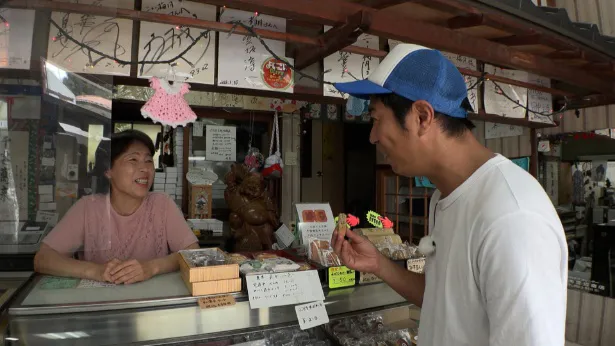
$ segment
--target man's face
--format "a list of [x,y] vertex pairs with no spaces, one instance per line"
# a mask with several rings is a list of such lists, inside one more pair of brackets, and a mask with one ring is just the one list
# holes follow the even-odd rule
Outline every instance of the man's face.
[[385,156],[387,161],[391,166],[393,171],[397,174],[409,177],[422,175],[424,165],[423,163],[426,158],[422,155],[418,118],[411,109],[406,116],[404,125],[405,129],[400,125],[392,110],[376,99],[372,99],[370,103],[370,114],[373,121],[372,129],[370,135],[370,142],[376,145],[378,150]]

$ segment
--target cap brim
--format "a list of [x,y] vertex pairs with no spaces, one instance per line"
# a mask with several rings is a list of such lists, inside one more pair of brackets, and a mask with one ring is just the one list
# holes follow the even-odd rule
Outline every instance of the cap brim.
[[381,94],[389,94],[393,93],[393,92],[366,79],[352,82],[340,83],[334,83],[334,87],[340,92],[349,94],[355,97],[365,99],[369,98],[370,95]]

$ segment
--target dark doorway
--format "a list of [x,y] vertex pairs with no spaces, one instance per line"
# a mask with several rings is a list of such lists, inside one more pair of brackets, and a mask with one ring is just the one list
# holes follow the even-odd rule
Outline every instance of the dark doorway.
[[359,217],[361,221],[360,227],[371,227],[365,221],[365,216],[369,210],[376,210],[376,181],[375,177],[376,163],[376,147],[369,142],[369,136],[371,129],[371,124],[364,124],[344,123],[344,137],[345,163],[346,167],[345,172],[345,211]]

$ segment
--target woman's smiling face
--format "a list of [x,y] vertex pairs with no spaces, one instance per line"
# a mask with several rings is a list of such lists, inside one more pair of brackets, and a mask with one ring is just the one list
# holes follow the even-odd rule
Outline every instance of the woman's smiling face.
[[138,141],[135,141],[129,145],[125,152],[118,156],[115,161],[111,163],[111,168],[107,172],[107,176],[111,183],[112,191],[121,193],[137,199],[142,199],[147,195],[153,183],[154,171],[154,166],[152,154],[146,145]]

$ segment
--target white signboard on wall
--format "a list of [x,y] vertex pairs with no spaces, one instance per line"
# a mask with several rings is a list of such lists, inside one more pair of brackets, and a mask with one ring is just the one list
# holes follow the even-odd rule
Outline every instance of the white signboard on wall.
[[[365,56],[358,54],[341,51],[339,51],[325,58],[323,62],[324,80],[331,83],[350,82],[367,78],[370,74],[379,64],[379,58]],[[379,40],[377,36],[366,34],[362,34],[353,45],[356,46],[378,50],[379,48]],[[341,93],[332,85],[325,84],[323,87],[324,96],[339,97],[341,98],[345,96]],[[325,26],[325,31],[331,30],[331,26]]]
[[[177,61],[176,71],[191,75],[190,83],[214,84],[216,34],[212,31],[206,34],[205,38],[201,35],[207,30],[148,22],[141,22],[139,41],[139,61],[153,61],[168,60],[179,55],[197,40],[199,41]],[[142,7],[144,12],[152,12],[211,21],[216,21],[216,6],[208,5],[189,1],[169,0],[162,2],[158,0],[143,0]],[[146,64],[138,66],[138,77],[148,77],[160,75],[161,65]]]
[[[553,102],[551,93],[528,89],[528,117],[529,121],[544,123],[553,124],[552,116],[541,115],[540,113],[545,114],[553,113]],[[549,78],[544,77],[532,74],[528,74],[528,81],[529,83],[545,87],[551,87],[551,82]]]
[[[85,14],[74,13],[52,12],[51,19],[56,23],[75,40],[84,45],[94,48],[99,51],[116,58],[127,61],[131,61],[132,37],[132,20],[122,19]],[[103,57],[84,48],[66,37],[60,30],[50,23],[47,59],[67,68],[71,72],[98,74],[130,75],[130,65],[120,65],[117,61]],[[112,3],[117,7],[127,9],[134,9],[134,0],[123,0]],[[100,6],[105,3],[98,0],[69,0],[67,2]]]
[[[219,34],[218,78],[217,85],[227,87],[269,90],[292,93],[294,81],[290,68],[274,59],[257,37],[232,34]],[[220,15],[220,21],[226,23],[238,21],[254,28],[280,32],[286,32],[286,19],[277,17],[232,9],[224,9]],[[278,56],[285,59],[292,64],[293,60],[285,57],[285,42],[265,39],[264,40],[268,47]],[[284,85],[273,86],[265,80],[264,76],[270,76],[273,71],[289,78]]]
[[[484,89],[484,100],[485,112],[499,116],[513,118],[525,118],[528,95],[526,88],[520,87],[498,82],[486,81]],[[503,124],[487,123],[485,127],[485,138],[488,139],[506,137],[518,136],[523,134],[523,128],[519,126],[515,126]],[[485,69],[486,73],[525,82],[529,79],[527,72],[500,68],[486,64]]]
[[224,126],[206,125],[206,161],[236,161],[236,127],[232,126]]
[[3,20],[0,24],[0,68],[23,69],[30,69],[30,63],[32,51],[32,45],[35,10],[29,10],[1,8],[0,13]]

